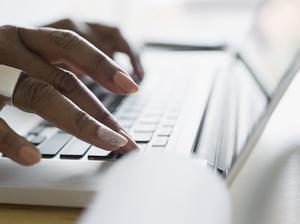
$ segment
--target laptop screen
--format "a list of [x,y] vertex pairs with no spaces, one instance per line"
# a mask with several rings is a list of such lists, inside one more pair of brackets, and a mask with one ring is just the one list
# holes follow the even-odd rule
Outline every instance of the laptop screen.
[[[245,43],[240,53],[241,59],[235,65],[232,73],[235,77],[237,93],[236,105],[237,109],[235,116],[237,120],[231,121],[237,129],[234,137],[230,137],[234,143],[233,150],[233,158],[229,163],[228,161],[219,169],[228,171],[232,165],[239,157],[241,152],[245,147],[268,110],[273,95],[287,72],[293,64],[296,56],[300,49],[300,0],[268,0],[262,7],[258,14],[252,31]],[[248,69],[243,65],[246,64]]]
[[267,94],[271,96],[285,73],[290,66],[300,47],[300,0],[269,0],[262,7],[259,13],[254,27],[249,39],[243,47],[242,54],[243,57],[250,67],[261,85]]

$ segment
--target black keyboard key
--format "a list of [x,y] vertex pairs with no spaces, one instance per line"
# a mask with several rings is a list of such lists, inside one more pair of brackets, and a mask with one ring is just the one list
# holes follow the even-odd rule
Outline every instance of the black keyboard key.
[[124,96],[120,96],[109,94],[104,101],[102,101],[105,106],[107,107],[110,112],[114,113],[117,109],[123,100],[124,98]]
[[96,94],[97,98],[101,100],[101,101],[105,101],[105,97],[106,98],[108,94],[104,91],[103,92],[103,88],[100,87],[98,83],[94,83],[94,84],[95,85],[90,88],[91,90],[94,94],[95,96]]
[[40,145],[39,144],[38,148],[44,158],[53,158],[69,141],[72,137],[72,136],[66,133],[60,132],[59,132],[47,140],[45,141]]
[[163,136],[159,136],[155,138],[152,143],[152,147],[164,147],[166,146],[168,141],[168,137]]
[[91,146],[90,144],[76,138],[73,138],[62,150],[60,154],[60,158],[65,159],[79,159],[83,157],[90,147]]
[[40,125],[37,126],[33,128],[33,129],[29,131],[29,134],[35,134],[36,135],[40,133],[45,127],[46,126]]
[[135,133],[137,132],[133,133],[132,134],[133,139],[137,142],[135,143],[146,143],[150,142],[150,141],[152,137],[152,133]]
[[104,150],[95,146],[92,146],[88,151],[87,153],[89,161],[90,160],[102,160],[111,158],[113,155],[114,154],[109,151],[105,150]]
[[46,128],[47,127],[54,127],[56,126],[51,123],[45,120],[43,120],[39,125]]

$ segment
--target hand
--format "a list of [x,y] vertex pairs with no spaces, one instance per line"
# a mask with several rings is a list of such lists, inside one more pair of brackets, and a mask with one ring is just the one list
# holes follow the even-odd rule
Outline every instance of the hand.
[[[141,82],[144,76],[144,72],[140,62],[139,55],[135,52],[122,35],[118,28],[111,27],[102,25],[95,23],[90,23],[76,22],[69,19],[64,19],[45,26],[54,28],[61,29],[71,30],[75,32],[86,39],[107,55],[113,59],[115,53],[118,52],[125,53],[130,59],[133,70],[132,78],[137,82]],[[78,75],[84,75],[77,71],[72,71]]]
[[[124,71],[106,55],[82,37],[71,31],[43,28],[38,29],[9,26],[1,26],[0,31],[0,64],[11,66],[24,71],[18,81],[12,99],[0,95],[0,111],[6,102],[12,100],[15,106],[24,111],[35,113],[67,132],[89,143],[107,150],[118,150],[118,152],[127,152],[137,147],[135,143],[119,125],[103,105],[73,73],[59,68],[54,64],[64,63],[71,69],[90,75],[94,80],[109,90],[118,94],[126,94],[136,92],[139,88]],[[0,118],[0,150],[4,155],[21,164],[26,165],[34,164],[40,160],[40,153],[34,146],[18,135],[6,124],[4,120]]]

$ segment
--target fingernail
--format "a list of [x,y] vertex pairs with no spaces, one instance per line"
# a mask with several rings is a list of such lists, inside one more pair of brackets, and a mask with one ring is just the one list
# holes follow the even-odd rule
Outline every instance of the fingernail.
[[138,149],[138,147],[135,142],[125,131],[121,129],[121,130],[118,131],[118,133],[127,138],[128,140],[129,138],[127,145],[126,145],[118,150],[117,149],[117,153],[123,153],[123,154],[127,153],[131,151],[134,151]]
[[119,131],[117,132],[128,139],[130,139],[132,143],[131,146],[133,149],[137,149],[138,147],[138,146],[131,136],[129,136],[129,134],[123,130],[122,129]]
[[129,77],[127,75],[120,71],[118,71],[114,74],[113,79],[115,83],[115,84],[125,91],[129,93],[137,92],[139,89],[138,85]]
[[31,147],[27,146],[22,146],[19,150],[19,154],[21,161],[27,164],[33,164],[38,162],[41,158],[41,156],[39,152]]
[[124,146],[126,145],[128,141],[126,138],[110,129],[107,127],[103,125],[104,126],[99,127],[97,131],[98,138],[106,144],[119,148]]

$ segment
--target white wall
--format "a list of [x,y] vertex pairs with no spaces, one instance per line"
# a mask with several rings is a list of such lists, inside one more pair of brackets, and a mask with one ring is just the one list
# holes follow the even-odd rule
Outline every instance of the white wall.
[[[242,8],[243,4],[236,4],[236,2],[244,3],[249,2],[253,3],[258,0],[52,0],[48,1],[36,0],[0,0],[0,25],[9,24],[28,26],[45,24],[57,19],[68,17],[78,20],[89,20],[116,24],[124,30],[126,35],[133,39],[157,39],[161,38],[166,39],[174,38],[178,40],[195,42],[199,40],[212,41],[215,39],[227,39],[236,33],[238,27],[245,29],[246,18],[249,18],[248,8],[249,4],[244,4],[246,7]],[[240,6],[237,10],[232,6]],[[236,13],[231,13],[233,9]]]

